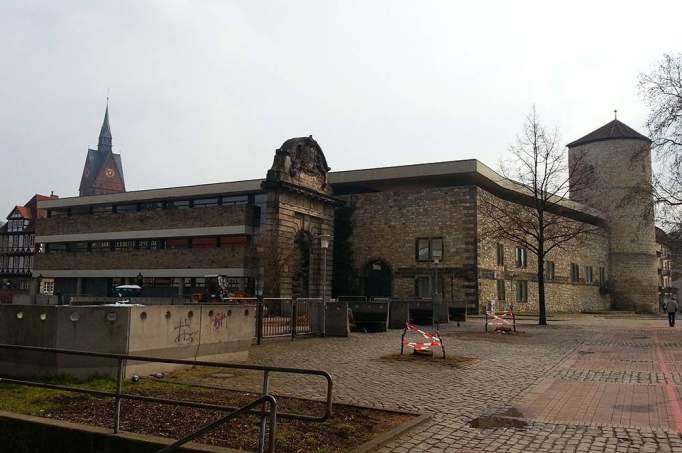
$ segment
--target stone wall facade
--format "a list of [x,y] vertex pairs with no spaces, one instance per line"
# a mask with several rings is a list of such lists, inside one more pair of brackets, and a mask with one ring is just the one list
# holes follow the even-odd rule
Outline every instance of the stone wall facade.
[[[600,228],[590,233],[565,243],[562,247],[552,250],[546,260],[554,263],[555,279],[545,279],[546,308],[548,313],[555,312],[574,312],[607,310],[610,305],[610,296],[605,289],[607,282],[600,281],[600,267],[606,280],[610,279],[610,270],[608,236],[606,231]],[[510,241],[487,238],[479,220],[478,234],[479,238],[478,243],[479,305],[481,310],[491,300],[498,300],[497,280],[505,281],[505,302],[514,304],[515,310],[519,312],[538,312],[537,256],[527,250],[526,266],[518,266],[516,262],[516,250],[517,244]],[[528,295],[526,303],[517,301],[514,286],[516,281],[528,281]],[[573,282],[571,278],[571,263],[579,266],[579,278]],[[502,246],[504,251],[503,262],[498,264],[498,243]],[[588,266],[592,269],[593,282],[588,282],[586,277]],[[498,203],[509,203],[500,198]]]
[[601,211],[605,216],[609,231],[610,257],[611,264],[614,308],[642,311],[658,311],[658,285],[655,228],[653,214],[651,153],[649,144],[642,140],[615,139],[584,144],[569,149],[569,161],[578,174],[588,171],[590,175],[586,183],[571,188],[571,198]]
[[351,208],[351,244],[354,266],[360,279],[357,286],[360,292],[364,294],[368,266],[378,260],[389,266],[392,274],[391,297],[416,298],[416,278],[434,279],[434,265],[430,262],[418,261],[416,257],[416,241],[420,238],[443,238],[443,256],[438,266],[439,282],[443,291],[443,299],[447,304],[475,307],[477,302],[476,273],[476,221],[475,187],[459,187],[427,188],[410,188],[402,190],[347,195],[342,197]]

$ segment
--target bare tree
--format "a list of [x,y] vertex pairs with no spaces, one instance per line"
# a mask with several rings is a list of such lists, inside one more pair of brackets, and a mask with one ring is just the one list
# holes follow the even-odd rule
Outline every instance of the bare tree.
[[539,315],[539,325],[546,325],[545,260],[550,252],[565,246],[570,242],[584,240],[586,236],[597,232],[600,228],[575,220],[564,215],[571,207],[568,197],[569,191],[576,192],[589,183],[591,174],[590,167],[582,164],[578,157],[569,163],[564,146],[559,145],[559,135],[557,129],[548,131],[541,123],[534,106],[527,117],[521,133],[510,150],[514,160],[500,166],[504,179],[499,183],[516,194],[514,201],[506,201],[486,191],[480,192],[481,235],[487,239],[511,241],[528,250],[537,257],[537,272]]
[[651,190],[656,205],[659,223],[674,229],[679,229],[682,224],[682,162],[682,54],[673,55],[666,54],[650,72],[639,76],[639,86],[640,94],[650,109],[646,124],[653,148],[657,156],[658,164],[654,169],[653,186]]

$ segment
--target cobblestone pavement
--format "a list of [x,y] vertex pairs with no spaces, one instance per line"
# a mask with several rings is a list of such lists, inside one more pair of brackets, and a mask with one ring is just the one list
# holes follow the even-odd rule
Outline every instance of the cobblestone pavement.
[[[433,419],[385,445],[380,452],[435,452],[448,451],[477,452],[682,452],[680,397],[682,361],[682,327],[669,329],[664,319],[621,316],[582,315],[550,321],[550,327],[537,327],[530,321],[520,323],[518,335],[483,334],[482,320],[472,318],[461,328],[449,323],[443,329],[448,354],[476,358],[457,367],[400,361],[386,357],[399,352],[401,331],[363,334],[355,333],[349,338],[314,338],[291,341],[273,341],[251,349],[251,361],[260,364],[326,369],[335,377],[335,401],[393,409],[404,409],[431,414]],[[272,384],[273,393],[314,398],[323,398],[323,384],[305,377],[275,375]],[[512,407],[518,409],[529,424],[526,428],[503,428],[481,429],[468,427],[469,421],[482,415],[502,413]],[[244,372],[228,377],[213,378],[223,385],[235,388],[258,390],[258,380]]]

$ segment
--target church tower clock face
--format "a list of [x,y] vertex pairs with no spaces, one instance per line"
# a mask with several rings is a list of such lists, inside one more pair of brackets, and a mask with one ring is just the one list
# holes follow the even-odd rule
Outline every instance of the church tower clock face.
[[113,169],[109,168],[108,167],[105,171],[105,175],[110,178],[112,178],[114,176],[114,172]]

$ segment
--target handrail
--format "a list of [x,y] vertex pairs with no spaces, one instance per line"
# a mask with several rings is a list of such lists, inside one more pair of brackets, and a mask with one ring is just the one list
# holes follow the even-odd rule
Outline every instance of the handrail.
[[177,450],[181,446],[190,441],[212,430],[232,418],[258,405],[266,402],[270,404],[270,409],[269,413],[270,419],[270,426],[268,440],[268,453],[274,453],[275,449],[276,422],[277,414],[276,408],[277,404],[276,399],[270,395],[264,395],[246,405],[204,426],[198,430],[157,451],[156,453],[166,453]]
[[[265,447],[266,416],[270,416],[273,423],[276,401],[269,391],[270,373],[285,373],[321,376],[326,380],[327,386],[324,415],[318,416],[285,412],[277,415],[281,418],[323,422],[332,415],[332,402],[333,381],[331,375],[325,371],[308,369],[240,364],[190,360],[96,352],[34,346],[0,344],[0,349],[62,354],[101,358],[114,359],[118,361],[116,392],[106,391],[8,378],[0,376],[0,383],[7,383],[87,394],[94,396],[114,398],[115,406],[113,429],[114,433],[118,433],[120,425],[121,400],[125,399],[221,411],[229,411],[232,416],[242,413],[246,413],[259,416],[261,420],[259,442],[259,452],[263,452]],[[252,404],[242,407],[229,406],[124,393],[122,389],[124,364],[129,361],[150,362],[258,371],[263,372],[263,384],[261,397]],[[274,439],[275,424],[270,424],[270,440]],[[265,405],[270,402],[270,411],[265,411]],[[259,404],[263,405],[262,409],[255,409]],[[231,417],[227,416],[220,419],[224,421]],[[274,443],[270,443],[269,448],[274,448]]]

